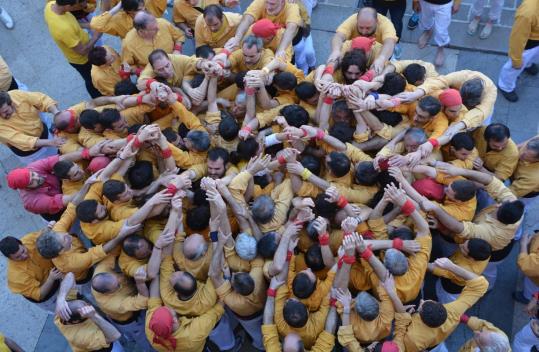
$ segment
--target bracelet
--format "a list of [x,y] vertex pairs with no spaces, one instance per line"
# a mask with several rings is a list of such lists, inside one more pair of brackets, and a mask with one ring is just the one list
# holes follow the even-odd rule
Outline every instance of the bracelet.
[[319,129],[316,134],[315,138],[318,140],[322,140],[325,136],[325,132],[323,130]]
[[400,250],[402,250],[403,246],[403,240],[399,238],[394,238],[392,242],[392,248]]
[[337,261],[338,269],[342,269],[341,268],[343,264],[343,258],[341,257],[342,258],[338,258],[338,263]]
[[180,51],[181,53],[182,49],[182,44],[175,44],[174,47],[174,51]]
[[330,238],[328,233],[326,232],[318,237],[320,245],[322,246],[329,245],[330,241]]
[[172,150],[169,148],[165,148],[167,149],[162,149],[161,151],[161,155],[163,159],[166,159],[172,156]]
[[209,235],[210,235],[210,238],[212,242],[217,242],[218,240],[218,231],[211,231]]
[[151,83],[156,82],[156,80],[152,78],[151,78],[146,81],[146,92],[150,92],[151,90]]
[[331,307],[336,307],[336,305],[337,299],[332,297],[331,297],[329,302]]
[[291,259],[293,255],[293,252],[291,251],[287,251],[286,261],[289,262],[290,262]]
[[375,238],[374,234],[371,230],[367,230],[363,232],[362,235],[365,239],[373,239]]
[[373,256],[373,253],[369,245],[366,250],[361,253],[361,258],[367,261]]
[[312,174],[312,173],[309,169],[305,168],[304,168],[300,175],[303,180],[308,180]]
[[330,97],[326,97],[323,99],[323,103],[325,104],[332,105],[334,101],[334,99]]
[[301,128],[301,129],[303,133],[303,137],[307,137],[308,135],[308,133],[305,129]]
[[437,148],[439,145],[440,144],[438,140],[434,138],[429,138],[428,141],[433,147],[433,148]]
[[323,76],[324,74],[328,74],[333,75],[334,73],[334,69],[333,65],[327,65],[324,70],[323,72]]
[[246,95],[251,96],[255,94],[256,90],[254,87],[246,87],[245,90]]
[[408,216],[412,214],[416,209],[414,203],[410,200],[408,199],[403,205],[401,208],[401,212],[406,216]]
[[139,148],[142,146],[143,142],[142,143],[136,135],[134,138],[133,146],[138,149]]
[[338,207],[342,209],[343,208],[347,206],[349,204],[347,200],[344,196],[341,195],[336,203]]
[[136,100],[137,106],[138,106],[142,105],[142,101],[143,97],[142,95],[138,95]]
[[223,48],[220,53],[222,53],[226,55],[228,58],[231,54],[231,52],[226,49]]
[[131,133],[133,134],[129,134],[126,138],[126,139],[128,143],[132,141],[135,136],[135,134]]
[[460,322],[466,324],[467,324],[470,318],[468,315],[464,314],[463,313],[460,317]]
[[177,101],[181,103],[183,102],[183,97],[180,93],[176,93],[177,97]]
[[281,165],[285,165],[287,162],[284,156],[283,155],[279,155],[277,158],[279,164]]
[[270,297],[276,297],[276,290],[271,288],[268,288],[267,291],[267,296]]
[[350,256],[346,255],[344,255],[343,259],[344,263],[351,265],[355,263],[356,261],[356,259],[354,255]]
[[86,160],[92,159],[91,158],[91,154],[90,156],[89,150],[88,148],[84,148],[81,153],[82,158]]
[[177,193],[178,189],[174,184],[168,184],[166,188],[167,188],[167,192],[168,194],[175,195]]

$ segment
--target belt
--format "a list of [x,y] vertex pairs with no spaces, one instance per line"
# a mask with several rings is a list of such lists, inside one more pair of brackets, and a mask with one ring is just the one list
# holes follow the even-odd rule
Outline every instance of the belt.
[[234,315],[238,318],[242,320],[251,320],[256,318],[260,316],[263,312],[264,311],[260,311],[255,313],[248,316],[242,316],[231,310]]
[[464,287],[454,283],[450,280],[446,278],[440,278],[441,285],[445,291],[451,294],[459,294],[463,291]]
[[510,243],[505,247],[499,250],[495,251],[493,251],[491,255],[490,262],[497,262],[501,261],[507,257],[510,253],[512,249],[515,242],[513,238]]
[[127,325],[131,323],[136,321],[138,318],[140,314],[140,311],[136,311],[138,312],[134,312],[132,316],[127,320],[123,321],[119,321],[111,318],[112,321],[117,324],[122,325]]

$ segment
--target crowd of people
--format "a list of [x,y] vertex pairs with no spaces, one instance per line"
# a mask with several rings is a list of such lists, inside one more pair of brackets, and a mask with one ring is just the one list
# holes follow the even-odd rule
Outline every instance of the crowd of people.
[[[539,135],[517,144],[506,125],[491,122],[498,87],[482,72],[465,70],[439,75],[434,64],[418,60],[394,60],[403,22],[392,5],[361,8],[336,28],[327,62],[317,66],[310,26],[314,0],[253,0],[242,13],[236,0],[174,0],[172,23],[163,18],[167,0],[105,0],[97,11],[95,1],[53,0],[45,3],[44,16],[49,32],[71,66],[79,72],[92,99],[66,108],[44,93],[27,91],[0,57],[0,140],[24,165],[7,173],[8,192],[17,192],[27,212],[42,216],[44,227],[28,234],[1,234],[0,251],[7,259],[7,285],[11,292],[49,312],[73,351],[238,351],[246,344],[259,351],[333,351],[337,346],[351,352],[448,351],[444,341],[462,323],[475,333],[459,351],[528,352],[539,349],[539,236],[523,229],[528,209],[539,193]],[[465,315],[490,290],[496,290],[497,267],[508,258],[514,246],[519,246],[518,266],[523,275],[522,290],[514,293],[514,299],[525,304],[531,320],[510,341],[506,333],[481,317]],[[500,80],[514,85],[501,93],[508,98],[521,71],[534,74],[539,50],[539,6],[536,0],[525,0],[517,11],[508,64],[503,67]],[[425,46],[432,33],[439,49],[434,63],[443,64],[443,48],[450,41],[441,18],[459,9],[456,1],[413,0],[423,32],[419,46]],[[121,39],[121,52],[100,43],[103,32]],[[0,351],[23,351],[14,341],[0,334]],[[182,54],[185,40],[195,41],[195,55]],[[480,36],[488,37],[497,14],[492,14]],[[434,282],[435,295],[424,291],[425,277]],[[479,20],[475,16],[469,30],[475,34]]]

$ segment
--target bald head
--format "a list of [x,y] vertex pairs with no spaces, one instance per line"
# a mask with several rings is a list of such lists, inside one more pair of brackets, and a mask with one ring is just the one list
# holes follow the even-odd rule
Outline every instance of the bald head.
[[60,112],[54,116],[54,127],[59,130],[68,132],[73,133],[78,132],[80,125],[77,117],[74,111],[70,109],[67,109]]
[[171,285],[177,293],[179,298],[182,300],[187,300],[191,298],[195,293],[197,289],[197,284],[196,280],[190,273],[182,271],[178,271],[173,273],[170,278],[170,283]]
[[192,234],[185,239],[183,246],[183,253],[186,258],[190,260],[196,260],[202,257],[206,252],[208,247],[207,243],[203,237],[199,234]]
[[138,11],[135,15],[133,21],[133,25],[134,27],[137,31],[147,29],[148,25],[151,23],[156,21],[155,17],[149,13],[145,11]]
[[370,7],[364,7],[359,10],[357,16],[357,29],[360,36],[368,37],[372,37],[376,33],[377,25],[377,13],[375,9]]
[[283,342],[283,352],[300,352],[304,351],[304,346],[301,338],[298,334],[294,333],[287,334]]
[[118,289],[119,285],[118,281],[115,275],[108,273],[97,273],[92,279],[92,287],[96,292],[105,294],[113,292]]

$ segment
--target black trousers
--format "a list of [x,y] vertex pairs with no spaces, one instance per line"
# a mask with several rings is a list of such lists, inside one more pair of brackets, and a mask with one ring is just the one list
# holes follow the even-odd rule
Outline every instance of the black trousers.
[[406,9],[406,0],[395,0],[391,1],[381,0],[373,0],[373,6],[379,14],[386,16],[389,11],[391,19],[396,31],[397,37],[401,38],[403,27],[403,17],[405,13]]
[[94,86],[92,82],[91,75],[91,71],[92,65],[88,62],[85,64],[76,64],[70,63],[71,66],[76,69],[83,79],[84,79],[86,88],[89,94],[92,98],[96,98],[102,96],[102,95]]
[[14,77],[12,77],[11,83],[9,89],[8,87],[8,91],[15,90],[17,90],[19,88],[17,83]]

